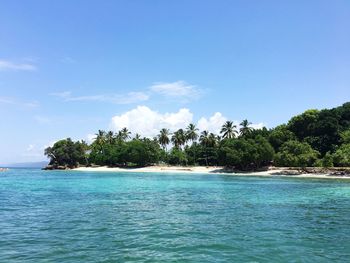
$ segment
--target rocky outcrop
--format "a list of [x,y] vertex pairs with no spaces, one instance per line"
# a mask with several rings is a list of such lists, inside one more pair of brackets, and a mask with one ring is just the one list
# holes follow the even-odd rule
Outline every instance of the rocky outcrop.
[[45,170],[68,170],[71,169],[67,166],[53,165],[47,165],[47,166],[42,169]]

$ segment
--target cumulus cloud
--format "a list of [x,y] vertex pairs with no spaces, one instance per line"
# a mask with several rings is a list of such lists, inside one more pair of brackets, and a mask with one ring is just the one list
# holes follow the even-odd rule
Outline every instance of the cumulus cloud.
[[0,71],[33,71],[37,70],[37,67],[35,65],[27,63],[17,63],[7,60],[0,60]]
[[193,118],[193,114],[189,110],[185,108],[181,109],[177,112],[173,113],[164,113],[164,114],[154,111],[149,108],[145,106],[139,106],[134,109],[117,116],[113,116],[111,123],[111,130],[117,131],[123,128],[123,127],[127,127],[132,133],[138,133],[144,135],[142,136],[151,137],[156,136],[161,128],[167,128],[173,131],[177,130],[177,129],[186,127],[190,122],[191,124]]
[[227,118],[223,116],[220,112],[216,112],[214,115],[209,118],[208,119],[204,117],[200,118],[198,122],[198,126],[199,130],[207,130],[216,134],[219,134],[222,126],[227,120]]
[[254,124],[254,123],[250,125],[252,128],[257,129],[263,129],[261,128],[265,127],[267,126],[263,123],[258,123]]
[[91,143],[96,139],[96,135],[94,134],[87,134],[86,138],[86,142],[90,144]]
[[61,92],[51,93],[50,95],[58,97],[64,100],[65,101],[88,101],[105,102],[109,102],[117,104],[129,104],[141,102],[146,101],[149,99],[149,95],[143,92],[130,92],[126,94],[107,94],[91,95],[77,96],[73,96],[71,92],[69,91],[63,91],[65,92]]
[[[160,129],[167,128],[172,132],[173,132],[181,128],[186,128],[190,123],[195,123],[197,127],[200,131],[207,130],[216,134],[219,134],[222,126],[228,119],[223,114],[219,112],[214,113],[211,117],[200,117],[197,123],[194,122],[193,118],[193,114],[188,108],[183,108],[176,112],[172,113],[161,113],[157,111],[154,111],[146,106],[139,106],[120,115],[118,115],[113,117],[110,124],[110,129],[115,132],[125,127],[129,129],[133,134],[137,133],[147,137],[153,137],[159,134]],[[265,126],[262,122],[257,124],[252,124],[251,126],[256,129],[260,129]],[[239,128],[240,121],[235,120],[234,124]],[[95,135],[87,135],[92,137],[90,141],[92,141]]]
[[157,82],[159,83],[154,83],[150,88],[151,91],[167,97],[173,97],[180,98],[178,97],[189,99],[194,99],[198,98],[201,94],[202,92],[199,88],[194,85],[189,84],[184,81],[178,81],[174,82],[168,83]]

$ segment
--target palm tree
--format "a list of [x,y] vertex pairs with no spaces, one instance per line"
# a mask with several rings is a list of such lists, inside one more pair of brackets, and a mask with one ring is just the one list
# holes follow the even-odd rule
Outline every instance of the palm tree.
[[136,133],[134,139],[136,140],[140,140],[141,139],[141,135],[138,133]]
[[209,132],[207,130],[203,130],[201,134],[199,139],[200,143],[204,146],[205,150],[205,158],[206,164],[208,167],[208,155],[207,148],[210,142],[209,136]]
[[122,141],[125,141],[130,138],[130,136],[131,132],[125,127],[121,129],[118,133],[117,138]]
[[170,141],[169,136],[170,136],[170,132],[169,129],[163,128],[160,131],[159,135],[158,136],[158,141],[159,143],[163,148],[165,150],[167,145],[168,145]]
[[217,142],[217,137],[214,133],[210,133],[208,137],[208,146],[213,147],[215,147],[217,145],[218,141]]
[[192,124],[189,124],[186,130],[186,136],[187,140],[189,140],[193,142],[197,140],[198,136],[197,132],[198,130],[195,125],[191,123]]
[[96,137],[96,138],[94,142],[99,148],[101,152],[103,149],[103,147],[106,141],[106,132],[102,130],[98,130],[98,132],[96,135],[95,133]]
[[89,162],[88,159],[89,155],[91,152],[90,148],[86,141],[85,140],[81,140],[80,145],[81,148],[84,153],[85,166],[86,164],[87,166]]
[[237,133],[236,126],[237,125],[234,125],[232,121],[226,121],[222,126],[220,133],[224,135],[222,136],[224,139],[227,138],[229,139],[234,138]]
[[174,145],[174,147],[180,149],[182,145],[184,145],[186,142],[186,137],[183,129],[180,129],[175,132],[174,132],[172,137],[171,140]]
[[114,142],[114,138],[115,140],[114,136],[114,132],[112,131],[108,131],[106,135],[106,140],[109,144],[113,144]]
[[252,132],[253,130],[253,128],[252,127],[248,127],[253,123],[250,122],[247,119],[243,120],[240,124],[241,128],[240,129],[240,134],[241,136],[245,136]]
[[[194,124],[190,123],[187,128],[186,131],[186,137],[188,141],[189,139],[192,143],[195,142],[198,138],[197,130],[198,132],[199,130]],[[196,147],[194,147],[193,150],[194,150],[193,153],[194,163],[196,163]]]
[[207,146],[209,141],[209,132],[207,130],[203,130],[205,131],[202,131],[200,136],[199,139],[200,143],[204,146]]

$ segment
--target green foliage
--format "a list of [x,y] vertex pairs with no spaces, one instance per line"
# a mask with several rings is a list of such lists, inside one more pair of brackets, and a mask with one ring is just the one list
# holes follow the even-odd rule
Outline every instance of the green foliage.
[[230,139],[235,137],[238,132],[237,133],[236,127],[237,129],[236,125],[234,125],[232,121],[226,121],[223,125],[221,130],[220,133],[222,134],[223,138],[227,138]]
[[171,138],[171,140],[175,147],[179,149],[185,144],[187,140],[186,135],[183,129],[180,129],[176,131]]
[[319,156],[319,152],[313,149],[310,145],[305,142],[292,141],[288,141],[282,145],[279,152],[275,156],[275,162],[277,166],[302,167],[312,166]]
[[240,136],[244,137],[250,134],[254,129],[251,127],[249,126],[253,123],[250,122],[247,119],[243,120],[240,124],[241,128],[239,130]]
[[328,151],[322,159],[322,167],[327,167],[325,168],[332,167],[334,166],[333,161],[333,157]]
[[[44,152],[50,159],[50,163],[56,166],[60,165],[74,167],[80,164],[92,164],[112,166],[145,166],[161,162],[174,165],[220,165],[233,166],[239,169],[254,169],[266,165],[273,161],[280,166],[310,166],[314,165],[326,167],[337,166],[349,166],[350,146],[350,103],[346,103],[341,106],[332,109],[314,110],[308,110],[301,114],[291,118],[287,125],[283,124],[269,130],[265,128],[259,129],[253,129],[249,120],[243,120],[238,128],[240,135],[236,139],[237,128],[232,121],[225,122],[220,131],[222,137],[208,131],[199,131],[194,124],[190,124],[184,129],[179,129],[171,134],[170,130],[163,128],[155,139],[142,138],[138,133],[133,137],[128,129],[124,128],[117,132],[99,130],[93,143],[89,146],[84,142],[74,142],[69,138],[58,142],[52,147],[48,147]],[[172,144],[172,149],[168,152],[168,144]]]
[[170,141],[169,137],[170,133],[169,129],[168,129],[162,128],[164,129],[161,129],[159,136],[158,134],[158,139],[159,143],[163,148],[164,150],[166,147],[170,142]]
[[282,144],[283,144],[288,141],[297,139],[296,138],[294,134],[294,133],[289,130],[288,130],[286,125],[280,125],[271,130],[271,131],[269,135],[269,141],[276,151],[278,151]]
[[222,165],[235,167],[239,169],[245,170],[249,168],[258,168],[262,166],[267,164],[273,160],[274,152],[273,148],[265,138],[259,135],[255,140],[251,139],[245,139],[241,138],[237,139],[229,139],[224,141],[222,146],[219,151],[219,158]]
[[195,165],[199,163],[199,159],[201,158],[201,154],[203,150],[202,149],[203,147],[199,144],[196,142],[195,142],[190,145],[185,147],[185,152],[187,160],[188,165]]
[[260,129],[252,129],[248,134],[244,136],[244,138],[249,139],[254,139],[258,137],[259,136],[261,136],[267,139],[269,138],[271,131],[269,130],[265,127],[264,127]]
[[168,156],[168,163],[172,165],[187,165],[187,158],[185,152],[180,149],[176,147],[174,147],[170,152]]
[[316,122],[318,118],[319,112],[318,110],[312,109],[308,110],[303,113],[292,118],[288,123],[288,129],[294,133],[297,137],[299,140],[303,140],[306,137],[311,135],[312,133],[312,127]]
[[143,166],[158,162],[160,158],[161,150],[159,145],[157,141],[152,140],[144,138],[145,139],[134,139],[130,141],[125,142],[120,140],[116,140],[112,143],[105,143],[101,145],[97,145],[96,139],[92,146],[92,150],[90,154],[90,162],[96,164],[100,165],[119,166],[133,165],[134,166]]
[[340,137],[341,135],[341,142],[345,144],[350,144],[350,129],[346,130],[342,132],[341,131]]
[[133,164],[137,166],[144,166],[156,163],[159,161],[160,153],[160,148],[156,141],[152,141],[149,139],[144,139],[142,140],[133,140],[125,144],[126,148],[124,152],[124,160]]
[[325,109],[320,111],[316,110],[309,110],[300,115],[293,117],[288,123],[287,128],[294,133],[299,141],[304,141],[311,145],[313,149],[319,151],[323,157],[328,152],[333,152],[345,141],[342,141],[342,136],[343,132],[350,128],[350,103],[346,103],[339,107],[331,109]]
[[45,155],[49,157],[51,165],[62,166],[75,167],[80,164],[87,164],[86,153],[88,147],[85,142],[74,142],[69,138],[58,141],[51,147],[45,148]]
[[338,166],[344,166],[349,167],[350,165],[350,144],[344,144],[340,147],[339,147],[333,155],[333,160],[335,165]]

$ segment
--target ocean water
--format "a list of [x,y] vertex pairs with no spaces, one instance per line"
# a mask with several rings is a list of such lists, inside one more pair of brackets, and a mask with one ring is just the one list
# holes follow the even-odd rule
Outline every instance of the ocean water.
[[61,171],[44,171],[33,169],[14,169],[0,174],[0,262],[150,262],[350,262],[350,181],[309,179],[242,177],[237,176],[193,174],[121,173],[105,173]]

